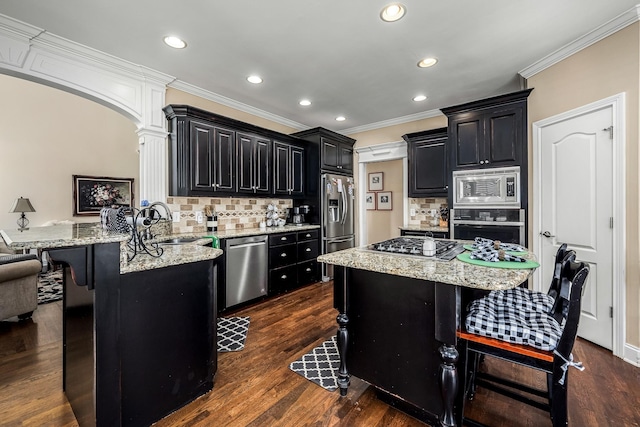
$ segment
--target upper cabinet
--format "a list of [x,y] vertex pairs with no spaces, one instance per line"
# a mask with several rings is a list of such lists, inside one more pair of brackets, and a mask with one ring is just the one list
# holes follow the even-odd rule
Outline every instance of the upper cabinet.
[[306,140],[315,144],[319,152],[318,160],[320,161],[319,167],[322,172],[336,172],[348,175],[353,175],[353,147],[356,141],[353,139],[327,129],[321,128],[314,128],[292,134],[292,135]]
[[436,129],[403,135],[403,139],[408,142],[408,171],[409,183],[408,187],[409,197],[446,197],[448,192],[449,171],[447,153],[447,128]]
[[302,196],[304,193],[304,176],[305,152],[301,147],[277,141],[274,141],[274,194],[296,196]]
[[441,110],[448,118],[448,129],[450,153],[450,160],[449,164],[452,170],[457,170],[471,168],[486,168],[521,165],[526,162],[527,146],[527,98],[532,89],[521,91],[443,109]]
[[237,150],[237,164],[238,166],[237,177],[238,193],[244,193],[260,194],[269,195],[271,188],[271,140],[255,135],[251,135],[242,133],[238,133],[236,138]]
[[[300,139],[185,105],[168,105],[164,110],[169,121],[170,137],[169,163],[170,167],[170,196],[228,196],[251,195],[268,197],[276,194],[297,197],[304,196],[303,178],[305,174],[305,143]],[[287,148],[284,160],[280,160],[282,146]]]

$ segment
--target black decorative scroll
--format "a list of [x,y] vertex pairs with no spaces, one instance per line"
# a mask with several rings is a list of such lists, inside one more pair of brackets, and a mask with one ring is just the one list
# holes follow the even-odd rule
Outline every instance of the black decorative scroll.
[[127,244],[129,251],[127,258],[129,261],[133,260],[138,253],[145,253],[153,257],[159,257],[163,254],[164,250],[155,240],[155,236],[152,232],[152,226],[158,223],[161,219],[160,214],[154,207],[141,209],[131,208],[131,214],[128,220],[130,229],[131,237]]

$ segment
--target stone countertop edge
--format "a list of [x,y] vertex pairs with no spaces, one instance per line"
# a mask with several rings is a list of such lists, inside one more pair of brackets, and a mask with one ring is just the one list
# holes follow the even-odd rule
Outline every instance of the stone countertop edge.
[[[352,248],[319,256],[317,261],[335,265],[387,274],[462,286],[470,288],[486,290],[496,290],[514,288],[521,284],[533,273],[534,269],[509,269],[486,267],[466,263],[456,259],[449,261],[441,261],[415,257],[393,255],[366,250],[361,248]],[[524,258],[535,260],[535,255],[529,252]]]
[[149,270],[177,265],[210,260],[217,258],[223,254],[223,250],[202,246],[205,244],[210,243],[210,239],[202,239],[190,243],[179,245],[162,245],[163,252],[161,256],[155,257],[143,253],[137,255],[132,260],[127,262],[121,261],[120,268],[120,274],[124,274]]
[[449,228],[445,227],[435,226],[400,226],[399,229],[401,230],[412,231],[416,231],[420,232],[421,231],[428,232],[426,231],[437,232],[449,232]]
[[57,225],[41,227],[32,227],[22,232],[18,230],[0,230],[0,234],[9,248],[13,250],[38,249],[46,249],[87,245],[91,244],[121,242],[129,240],[130,236],[128,233],[118,233],[108,232],[102,229],[98,223],[79,223],[81,224],[63,225]]

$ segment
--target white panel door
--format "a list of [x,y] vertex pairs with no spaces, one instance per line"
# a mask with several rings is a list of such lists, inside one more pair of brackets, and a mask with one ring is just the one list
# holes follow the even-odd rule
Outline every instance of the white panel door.
[[569,249],[576,250],[576,259],[589,263],[590,271],[583,297],[579,332],[580,336],[608,349],[612,349],[612,332],[613,322],[611,317],[613,268],[612,258],[613,174],[612,166],[613,158],[612,139],[610,131],[612,124],[612,107],[608,106],[553,124],[542,129],[540,166],[541,180],[541,234],[547,238],[542,239],[541,254],[541,276],[545,287],[552,277],[553,259],[560,244],[567,243]]

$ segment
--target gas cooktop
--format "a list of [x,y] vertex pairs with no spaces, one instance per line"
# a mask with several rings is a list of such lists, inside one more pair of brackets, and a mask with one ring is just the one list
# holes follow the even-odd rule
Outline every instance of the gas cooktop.
[[[419,237],[399,237],[368,245],[369,250],[391,253],[401,255],[424,257],[423,252],[423,245],[425,238]],[[465,251],[463,246],[455,241],[434,239],[436,246],[436,252],[435,259],[448,261],[454,258],[459,254]]]

